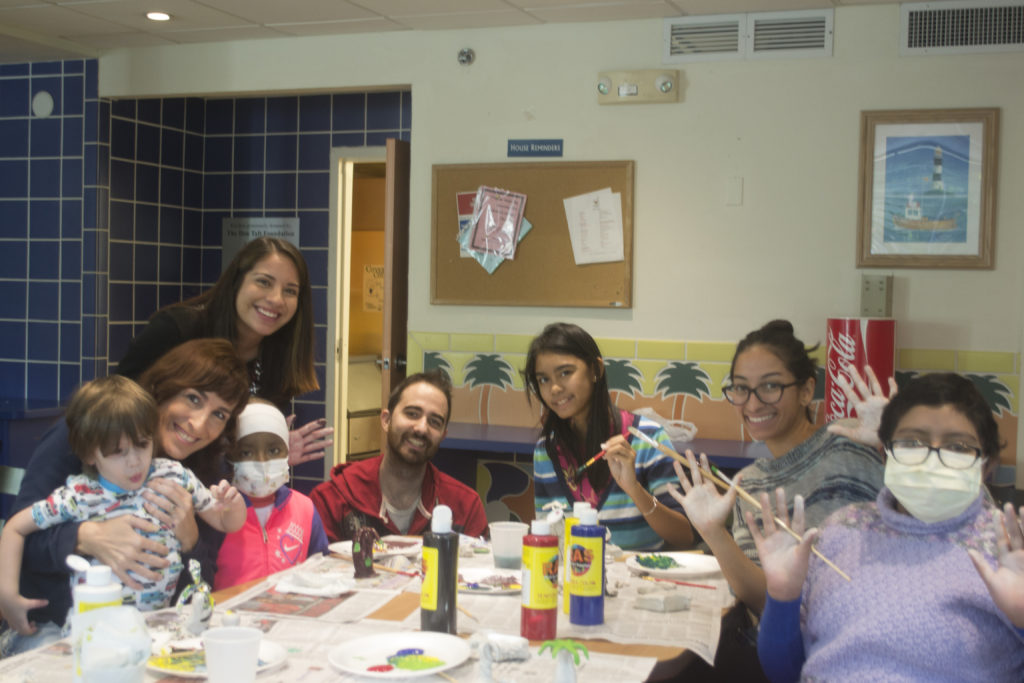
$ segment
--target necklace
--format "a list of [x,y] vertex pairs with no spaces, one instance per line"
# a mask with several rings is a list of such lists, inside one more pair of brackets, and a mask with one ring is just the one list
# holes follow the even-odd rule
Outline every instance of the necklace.
[[250,394],[254,396],[258,394],[261,388],[262,376],[262,367],[260,359],[258,357],[250,363]]

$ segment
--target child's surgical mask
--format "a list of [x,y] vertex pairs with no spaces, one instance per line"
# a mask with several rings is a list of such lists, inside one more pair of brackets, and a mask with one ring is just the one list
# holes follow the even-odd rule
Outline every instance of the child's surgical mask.
[[234,485],[247,496],[261,498],[271,495],[288,482],[289,470],[287,459],[289,438],[287,423],[282,413],[275,406],[259,403],[249,403],[238,417],[235,454],[232,462],[234,469]]
[[242,492],[252,498],[263,498],[274,494],[279,488],[287,483],[289,475],[289,466],[286,458],[264,461],[243,461],[233,463],[234,471],[233,484]]

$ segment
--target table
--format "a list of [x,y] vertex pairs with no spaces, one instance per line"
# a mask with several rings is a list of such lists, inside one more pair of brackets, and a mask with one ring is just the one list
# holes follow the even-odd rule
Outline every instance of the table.
[[[309,572],[323,577],[340,576],[351,583],[352,563],[334,556],[311,558],[306,564],[273,577],[218,592],[213,625],[219,624],[228,608],[240,615],[243,624],[257,626],[288,651],[287,666],[260,674],[256,683],[315,683],[319,681],[366,681],[371,679],[339,673],[327,663],[327,653],[340,643],[362,635],[419,630],[418,578],[381,571],[378,578],[341,597],[323,598],[280,593],[272,589],[282,578]],[[600,638],[580,638],[571,628],[600,633],[602,627],[570,627],[560,616],[558,637],[583,640],[592,653],[578,680],[621,683],[645,680],[660,668],[696,657],[678,644],[685,641],[688,620],[699,612],[713,618],[715,647],[722,609],[730,601],[724,579],[707,579],[716,589],[691,589],[702,600],[691,612],[672,615],[644,612],[631,622],[622,616],[631,608],[618,577],[629,576],[624,563],[619,562],[608,565],[609,582],[620,586],[620,597],[606,600],[606,612],[622,630],[636,629],[638,642],[616,642]],[[70,644],[63,642],[0,662],[0,680],[70,680]],[[460,594],[460,605],[472,611],[481,624],[459,613],[459,632],[465,638],[489,623],[515,622],[511,630],[518,636],[519,595],[490,596]],[[521,681],[549,681],[554,661],[536,654],[538,643],[531,644],[534,655],[528,662],[500,664],[499,677]],[[447,678],[428,676],[420,681],[456,680],[476,683],[479,679],[479,666],[474,659],[446,672]],[[489,553],[460,558],[460,566],[492,566],[493,559]],[[147,614],[150,625],[176,620],[173,609]],[[183,679],[147,672],[146,682],[173,683]],[[662,637],[662,643],[638,633],[642,628]],[[399,558],[398,566],[409,563]]]

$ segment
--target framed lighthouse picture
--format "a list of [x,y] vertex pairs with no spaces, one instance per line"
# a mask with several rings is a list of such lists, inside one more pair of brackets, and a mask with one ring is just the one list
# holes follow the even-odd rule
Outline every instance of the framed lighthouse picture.
[[993,269],[999,108],[967,109],[862,111],[858,216],[857,267],[964,268]]

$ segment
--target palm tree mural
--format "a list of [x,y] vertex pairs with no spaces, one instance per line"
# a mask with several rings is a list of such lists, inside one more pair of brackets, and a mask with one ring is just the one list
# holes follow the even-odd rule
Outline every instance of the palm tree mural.
[[993,374],[983,374],[964,373],[973,382],[979,391],[983,395],[993,412],[998,416],[1002,416],[1004,410],[1011,411],[1011,405],[1008,397],[1013,392]]
[[489,403],[491,387],[495,386],[502,390],[513,384],[513,376],[514,368],[498,354],[477,354],[466,366],[466,371],[465,379],[471,389],[483,384],[480,403],[480,413],[482,421],[486,423],[489,412]]
[[423,367],[424,372],[428,372],[434,370],[439,370],[445,374],[450,382],[452,381],[452,367],[448,360],[441,355],[440,352],[432,351],[424,352]]
[[[642,392],[642,374],[628,359],[605,359],[604,362],[607,381],[609,391],[616,391],[635,396],[638,392]],[[613,404],[618,403],[613,396]]]
[[679,420],[683,419],[685,400],[687,395],[700,399],[702,394],[711,397],[708,387],[709,375],[695,362],[672,362],[656,374],[657,383],[655,391],[662,392],[666,398],[671,395],[676,395],[673,405],[673,412],[672,419]]

